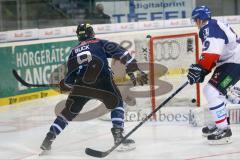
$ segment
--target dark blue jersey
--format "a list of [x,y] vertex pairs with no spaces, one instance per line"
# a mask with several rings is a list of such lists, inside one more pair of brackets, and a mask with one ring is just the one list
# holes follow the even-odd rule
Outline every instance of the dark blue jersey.
[[134,59],[129,55],[128,51],[116,43],[105,40],[103,40],[95,38],[80,42],[79,45],[75,46],[72,50],[67,62],[68,72],[65,78],[65,83],[68,84],[74,84],[76,78],[82,78],[85,74],[85,73],[91,63],[91,68],[95,67],[93,62],[99,62],[98,65],[99,72],[97,76],[103,77],[112,75],[111,74],[111,70],[109,66],[107,58],[113,58],[121,60],[122,63],[125,64],[132,62]]

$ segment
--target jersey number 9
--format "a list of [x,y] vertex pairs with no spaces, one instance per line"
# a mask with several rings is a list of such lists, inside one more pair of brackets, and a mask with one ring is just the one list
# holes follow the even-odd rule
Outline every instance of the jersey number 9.
[[77,62],[80,64],[84,64],[85,62],[85,64],[90,62],[92,60],[92,56],[90,51],[84,51],[82,52],[77,54]]

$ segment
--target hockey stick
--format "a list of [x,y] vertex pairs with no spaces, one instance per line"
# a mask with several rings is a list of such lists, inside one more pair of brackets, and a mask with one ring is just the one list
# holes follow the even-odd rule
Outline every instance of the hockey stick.
[[[12,72],[14,76],[23,86],[30,87],[59,87],[59,84],[31,84],[22,79],[18,74],[16,70],[13,69]],[[120,86],[133,86],[133,84],[125,83],[127,84],[121,83],[115,85]]]
[[23,86],[30,87],[59,87],[59,84],[31,84],[22,79],[18,74],[16,70],[13,69],[12,72],[14,76]]
[[187,86],[189,82],[188,81],[186,82],[180,87],[170,96],[163,102],[154,110],[145,118],[136,126],[125,136],[123,138],[120,142],[116,144],[111,148],[108,150],[104,152],[105,151],[100,151],[89,148],[87,148],[85,149],[85,153],[91,156],[101,158],[105,157],[109,154],[114,150],[124,141],[134,132],[141,126],[150,118],[161,108],[167,103],[178,93],[186,86]]

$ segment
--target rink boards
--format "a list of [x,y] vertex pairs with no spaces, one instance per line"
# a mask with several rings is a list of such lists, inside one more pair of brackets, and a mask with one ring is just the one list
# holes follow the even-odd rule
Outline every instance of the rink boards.
[[[57,95],[58,93],[53,91],[49,91],[48,88],[27,88],[23,86],[13,77],[12,73],[12,69],[16,69],[17,71],[27,82],[39,84],[44,83],[48,83],[48,79],[52,71],[58,67],[63,63],[65,63],[69,53],[71,47],[78,43],[75,37],[68,37],[66,38],[61,38],[41,40],[27,41],[23,42],[1,43],[0,46],[0,57],[1,55],[0,64],[0,75],[1,79],[0,88],[0,106],[16,103],[39,98],[43,98],[45,96]],[[102,38],[117,42],[127,49],[132,53],[139,50],[141,46],[135,44],[140,41],[146,41],[146,35],[165,35],[181,33],[197,32],[197,29],[194,27],[189,27],[185,28],[175,28],[154,30],[136,31],[117,33],[99,34],[95,37]],[[233,27],[237,33],[240,33],[238,24],[234,24]]]

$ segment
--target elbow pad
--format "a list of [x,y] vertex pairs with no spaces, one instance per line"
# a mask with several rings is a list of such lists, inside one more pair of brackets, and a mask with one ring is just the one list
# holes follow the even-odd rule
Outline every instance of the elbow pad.
[[201,57],[198,63],[200,65],[206,70],[210,72],[213,67],[215,67],[216,63],[219,59],[220,55],[219,54],[211,53],[202,53]]

